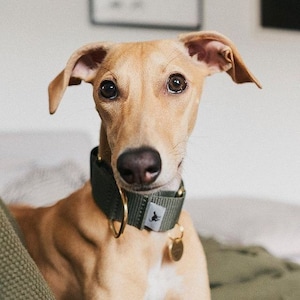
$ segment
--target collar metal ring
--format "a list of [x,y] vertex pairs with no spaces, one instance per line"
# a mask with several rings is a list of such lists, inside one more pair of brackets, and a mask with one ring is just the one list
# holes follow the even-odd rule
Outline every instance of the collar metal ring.
[[110,228],[115,238],[119,238],[123,233],[127,224],[128,218],[128,200],[127,196],[124,191],[120,188],[119,187],[119,191],[122,203],[123,209],[123,218],[119,229],[118,231],[115,227],[114,221],[113,219],[109,219],[109,222]]

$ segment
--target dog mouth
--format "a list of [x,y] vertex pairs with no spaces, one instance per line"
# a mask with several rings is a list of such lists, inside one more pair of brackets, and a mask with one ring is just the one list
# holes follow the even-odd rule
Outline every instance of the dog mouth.
[[123,183],[119,183],[118,185],[120,188],[125,190],[129,192],[143,194],[149,194],[157,192],[162,189],[163,189],[164,185],[156,185],[150,184],[152,185],[142,184],[125,184],[122,182]]

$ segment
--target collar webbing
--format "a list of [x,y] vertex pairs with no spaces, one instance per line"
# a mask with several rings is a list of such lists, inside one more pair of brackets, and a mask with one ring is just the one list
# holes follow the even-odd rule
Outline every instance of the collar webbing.
[[[155,193],[144,195],[136,193],[125,191],[128,201],[128,224],[136,227],[141,230],[145,228],[151,229],[155,231],[166,231],[172,229],[177,222],[182,208],[185,197],[185,191],[182,182],[180,189],[177,191],[160,191]],[[121,198],[118,187],[115,181],[111,167],[107,163],[102,160],[98,160],[98,146],[92,150],[90,159],[92,194],[95,201],[98,206],[110,220],[122,221],[123,215],[122,217],[123,211]]]

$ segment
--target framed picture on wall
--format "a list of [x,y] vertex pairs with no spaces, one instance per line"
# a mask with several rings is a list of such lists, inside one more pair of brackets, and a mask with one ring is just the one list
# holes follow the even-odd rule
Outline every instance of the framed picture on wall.
[[126,26],[156,28],[173,29],[181,29],[185,30],[192,29],[199,29],[201,25],[202,7],[202,0],[122,0],[89,0],[90,18],[92,24],[100,25]]
[[300,0],[261,0],[261,23],[263,27],[275,28],[300,30]]

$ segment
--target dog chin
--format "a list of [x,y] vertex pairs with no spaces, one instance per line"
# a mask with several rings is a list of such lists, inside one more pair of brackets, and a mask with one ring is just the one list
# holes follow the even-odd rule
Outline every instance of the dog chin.
[[122,185],[121,183],[120,187],[129,192],[141,194],[145,194],[146,195],[155,193],[161,191],[165,191],[176,190],[180,187],[181,178],[173,178],[173,180],[163,184],[156,184],[154,183],[150,185],[137,184],[127,185]]
[[124,186],[124,189],[129,192],[143,194],[151,194],[157,192],[163,188],[159,186],[147,185],[131,185],[129,186]]

